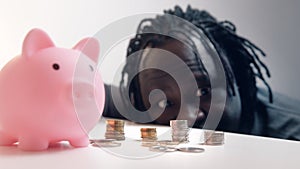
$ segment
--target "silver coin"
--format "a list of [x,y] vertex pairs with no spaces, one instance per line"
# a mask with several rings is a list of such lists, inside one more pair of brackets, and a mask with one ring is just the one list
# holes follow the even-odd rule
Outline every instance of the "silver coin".
[[124,135],[125,133],[124,132],[114,131],[106,131],[105,134],[117,135],[121,134]]
[[108,139],[116,139],[116,140],[125,138],[125,136],[123,135],[105,135],[105,138]]
[[172,135],[172,137],[183,138],[188,138],[189,134],[184,134],[186,135]]
[[180,150],[178,151],[193,153],[201,153],[205,151],[205,149],[204,148],[194,147],[182,147],[177,149]]
[[202,145],[206,145],[217,146],[222,145],[225,143],[223,142],[206,142]]
[[204,144],[207,145],[223,145],[224,143],[225,138],[224,134],[225,136],[224,132],[220,131],[208,131],[210,130],[204,132]]
[[181,130],[172,130],[172,135],[187,135],[189,133],[189,129],[185,129]]
[[188,124],[187,120],[171,120],[170,122],[170,126],[173,128],[188,128]]
[[115,140],[120,141],[125,140],[125,137],[113,137],[105,136],[106,139],[117,139]]
[[97,147],[117,147],[121,146],[121,143],[116,142],[112,141],[114,142],[97,142],[96,144],[96,142],[92,144],[92,146]]
[[145,142],[153,142],[157,141],[157,137],[151,137],[153,138],[150,137],[148,138],[142,138],[142,141]]
[[178,151],[178,149],[174,147],[170,147],[169,146],[165,147],[167,148],[166,152],[173,152]]
[[117,132],[122,133],[124,133],[124,130],[121,130],[117,129],[119,130],[113,129],[107,129],[106,132],[110,132],[119,133]]
[[172,135],[172,141],[175,142],[184,142],[188,141],[188,137],[173,137]]
[[156,142],[160,145],[164,146],[169,145],[167,146],[176,145],[180,144],[180,142],[176,142],[171,140],[159,140]]
[[177,142],[181,142],[179,143],[183,142],[188,141],[189,132],[190,130],[188,126],[188,121],[186,120],[171,120],[170,123],[170,125],[172,129],[172,141]]
[[160,144],[167,144],[173,141],[171,140],[158,140],[156,141]]
[[187,120],[170,120],[170,123],[171,125],[176,124],[174,125],[179,124],[181,125],[182,124],[187,124]]
[[125,136],[123,135],[105,135],[105,138],[108,139],[114,139],[121,138],[125,138]]
[[171,129],[176,131],[177,130],[188,130],[190,128],[186,126],[179,127],[181,126],[177,126],[173,127],[175,126],[170,127],[173,128]]
[[172,138],[176,138],[181,139],[188,138],[188,136],[184,135],[183,136],[179,135],[172,135]]
[[223,141],[224,139],[224,137],[208,137],[210,138],[205,138],[205,140],[219,141]]
[[172,128],[172,131],[182,131],[189,132],[190,128]]
[[171,126],[172,130],[186,130],[190,128],[187,126]]
[[114,133],[116,134],[110,133],[105,133],[106,136],[124,136],[124,134],[120,134]]
[[156,142],[143,142],[142,141],[141,146],[145,147],[149,147],[158,145],[158,143]]
[[188,129],[189,128],[187,124],[185,125],[174,125],[174,124],[170,127],[173,129]]
[[90,139],[90,143],[98,143],[109,142],[116,141],[116,139]]
[[158,152],[166,152],[167,148],[164,146],[155,146],[157,145],[149,147],[150,152],[151,151]]
[[164,146],[154,145],[156,146],[153,146],[149,147],[150,152],[151,151],[158,152],[173,152],[177,151],[177,148]]
[[204,139],[224,139],[224,135],[222,136],[214,135],[210,135],[212,136],[205,136]]
[[224,132],[218,131],[204,131],[204,135],[205,137],[218,136],[224,136]]

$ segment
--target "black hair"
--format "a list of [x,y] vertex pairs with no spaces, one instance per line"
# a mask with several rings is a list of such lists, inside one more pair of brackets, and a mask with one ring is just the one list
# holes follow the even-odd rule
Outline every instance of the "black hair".
[[[166,10],[163,15],[159,15],[152,19],[149,18],[142,20],[139,26],[135,37],[130,40],[127,53],[127,57],[138,51],[149,47],[153,48],[167,42],[171,38],[167,36],[153,33],[145,33],[157,29],[162,29],[158,31],[164,31],[174,26],[169,19],[165,19],[167,15],[174,15],[183,19],[193,24],[198,28],[201,29],[211,42],[218,53],[224,68],[228,86],[233,95],[235,95],[233,85],[235,82],[237,85],[241,99],[242,109],[240,128],[240,133],[249,133],[252,128],[254,121],[254,111],[256,111],[257,95],[256,77],[262,80],[269,92],[269,100],[271,103],[273,98],[271,89],[265,79],[265,74],[270,78],[270,73],[266,65],[261,61],[259,56],[265,56],[264,52],[250,41],[236,34],[236,28],[233,23],[226,21],[222,21],[220,22],[206,11],[204,10],[192,9],[189,5],[185,12],[177,5],[174,10]],[[129,86],[129,95],[134,101],[134,107],[140,110],[145,109],[140,92],[138,76],[135,76],[131,82],[127,81],[125,85],[125,75],[130,76],[132,71],[138,68],[141,59],[140,57],[136,57],[133,63],[127,63],[124,68],[122,74],[122,79],[119,86]],[[182,30],[175,30],[179,33],[189,37],[183,27]],[[196,58],[200,66],[202,63],[196,52]]]

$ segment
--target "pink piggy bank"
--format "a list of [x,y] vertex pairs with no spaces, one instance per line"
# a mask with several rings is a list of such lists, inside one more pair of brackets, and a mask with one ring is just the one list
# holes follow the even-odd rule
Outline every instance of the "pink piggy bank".
[[23,43],[22,54],[14,58],[8,63],[3,68],[0,72],[0,146],[7,146],[18,142],[18,148],[25,150],[46,150],[50,144],[62,141],[68,141],[74,147],[84,147],[89,144],[88,133],[96,124],[100,118],[104,107],[104,84],[96,68],[99,51],[99,44],[97,40],[92,38],[87,38],[82,40],[71,49],[67,49],[55,47],[53,42],[46,33],[38,29],[33,29],[27,35]]

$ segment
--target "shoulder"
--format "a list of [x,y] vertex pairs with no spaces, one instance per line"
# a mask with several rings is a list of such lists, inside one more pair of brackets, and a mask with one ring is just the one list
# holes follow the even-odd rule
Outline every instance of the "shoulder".
[[[264,89],[260,88],[259,87],[257,95],[259,101],[262,106],[260,111],[264,111],[266,116],[265,123],[266,121],[265,128],[266,132],[268,136],[287,139],[300,140],[300,101],[277,92],[273,92],[273,103],[269,102],[268,92]],[[257,112],[260,113],[262,112]]]

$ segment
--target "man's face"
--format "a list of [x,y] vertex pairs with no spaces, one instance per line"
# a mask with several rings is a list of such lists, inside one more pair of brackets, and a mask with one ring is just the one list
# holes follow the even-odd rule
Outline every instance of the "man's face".
[[[169,41],[159,48],[171,52],[182,59],[192,71],[198,86],[198,90],[189,92],[195,94],[195,96],[200,97],[200,104],[196,117],[195,116],[195,112],[189,110],[193,110],[188,103],[183,104],[181,105],[181,94],[177,83],[168,73],[155,69],[150,69],[142,71],[139,75],[140,90],[143,102],[147,109],[151,106],[148,99],[151,91],[155,89],[160,89],[165,93],[167,100],[158,97],[154,97],[154,101],[155,105],[151,105],[158,109],[165,109],[161,116],[155,120],[156,123],[163,124],[169,124],[169,121],[177,118],[181,106],[183,106],[181,110],[183,111],[187,120],[194,120],[188,118],[197,118],[196,119],[194,126],[200,128],[202,127],[207,117],[210,107],[215,105],[211,105],[211,88],[209,76],[201,68],[197,62],[196,57],[192,50],[181,43],[177,41]],[[228,95],[226,89],[216,90],[222,95],[227,95],[226,103],[222,118],[218,126],[218,130],[233,131],[237,131],[240,119],[241,109],[240,97],[239,96],[236,85],[235,84],[236,96]],[[144,54],[140,66],[144,66],[164,64],[169,66],[173,66],[175,69],[180,71],[180,67],[176,67],[177,65],[172,64],[172,60],[165,60],[163,56],[155,57],[156,59],[152,56],[163,55],[155,50],[150,50],[145,56]],[[184,83],[184,86],[181,86],[182,88],[189,89],[191,84],[189,83]],[[181,76],[185,79],[185,74]]]

